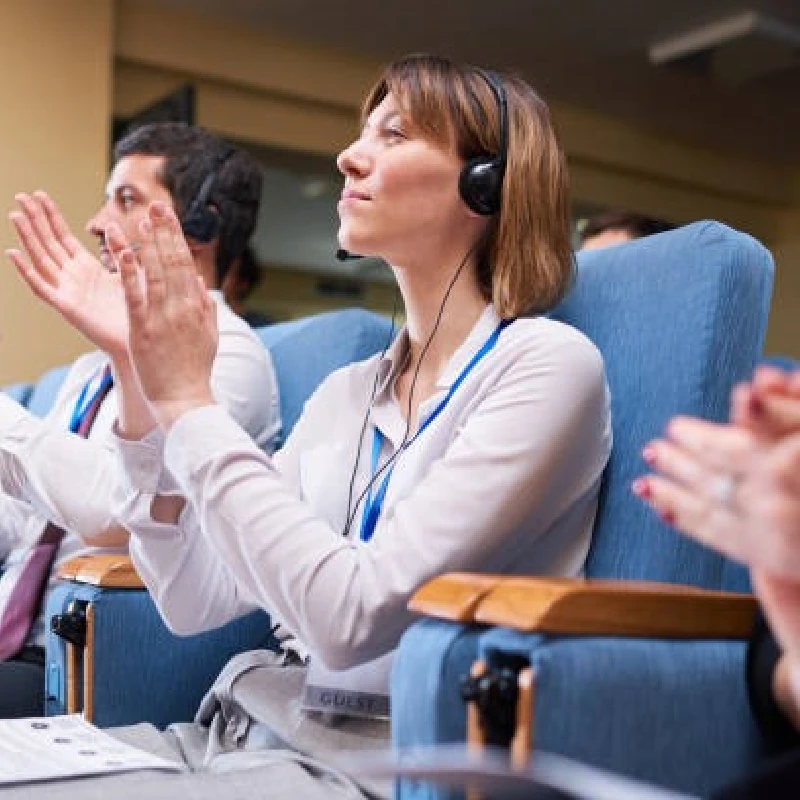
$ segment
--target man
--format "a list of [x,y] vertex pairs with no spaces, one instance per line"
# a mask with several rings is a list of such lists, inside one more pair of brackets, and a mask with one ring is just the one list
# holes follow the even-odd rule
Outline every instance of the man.
[[[271,450],[280,428],[276,382],[269,356],[245,323],[231,312],[218,289],[230,264],[242,254],[255,227],[261,190],[261,171],[248,155],[198,128],[172,123],[144,126],[125,137],[115,148],[115,164],[107,185],[105,202],[86,228],[99,241],[100,263],[74,237],[47,194],[17,195],[18,210],[9,214],[26,255],[17,250],[7,253],[24,277],[31,261],[46,264],[51,283],[72,294],[87,311],[101,308],[120,323],[102,340],[102,348],[75,361],[46,420],[36,419],[8,398],[0,397],[0,519],[0,558],[6,556],[0,587],[0,649],[9,631],[10,609],[14,607],[15,588],[25,584],[26,566],[45,538],[53,541],[48,520],[67,532],[56,536],[56,564],[79,553],[86,546],[125,547],[128,534],[112,522],[112,500],[118,476],[114,452],[107,441],[117,416],[121,414],[107,367],[118,382],[128,368],[126,313],[108,232],[118,229],[135,244],[149,204],[160,199],[174,209],[183,222],[198,273],[216,303],[220,338],[214,369],[214,388],[218,398],[256,442]],[[25,716],[42,714],[44,678],[44,624],[40,618],[19,653],[9,653],[16,641],[6,646],[0,669],[0,716]],[[80,428],[90,413],[95,414],[88,434]],[[87,434],[88,442],[68,433]]]
[[246,308],[246,301],[261,282],[263,275],[255,253],[249,246],[232,265],[226,275],[221,287],[223,294],[228,305],[252,327],[262,327],[271,323],[271,318],[262,311]]
[[587,220],[580,230],[580,250],[587,250],[597,249],[621,243],[674,229],[674,225],[661,220],[629,212],[610,211],[601,213]]

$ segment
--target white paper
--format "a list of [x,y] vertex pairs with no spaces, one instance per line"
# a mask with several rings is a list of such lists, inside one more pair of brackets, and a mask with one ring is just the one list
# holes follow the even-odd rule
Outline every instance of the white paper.
[[0,720],[0,786],[19,783],[50,780],[58,778],[93,775],[147,769],[183,771],[186,766],[150,754],[119,741],[87,722],[79,714],[48,717]]
[[444,745],[435,747],[408,749],[397,751],[362,751],[338,754],[335,758],[336,766],[354,776],[377,779],[406,778],[453,786],[468,787],[491,794],[535,800],[538,791],[547,788],[561,790],[577,800],[697,800],[684,794],[650,785],[549,753],[534,752],[530,766],[525,770],[512,769],[509,765],[507,751],[489,748],[482,753],[471,751],[462,745]]

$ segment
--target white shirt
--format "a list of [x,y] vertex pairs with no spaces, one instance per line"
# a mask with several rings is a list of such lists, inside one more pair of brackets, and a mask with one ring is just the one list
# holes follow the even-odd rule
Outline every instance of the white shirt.
[[[87,441],[66,431],[83,386],[105,368],[109,358],[99,350],[78,358],[70,369],[47,417],[41,420],[4,395],[0,395],[0,505],[0,559],[7,555],[6,566],[19,562],[39,538],[48,519],[68,530],[59,548],[56,564],[85,552],[100,552],[86,547],[75,531],[88,541],[114,523],[112,508],[120,472],[116,450],[109,437],[118,412],[115,389],[111,389],[98,411]],[[214,395],[260,446],[272,450],[280,429],[277,385],[269,353],[247,324],[225,304],[219,291],[210,292],[218,308],[219,344],[212,377]],[[41,643],[42,626],[37,626],[35,641]],[[50,589],[58,580],[52,575]]]
[[[413,617],[406,607],[410,595],[426,580],[450,570],[552,575],[580,575],[589,544],[601,475],[609,455],[611,435],[607,388],[600,353],[581,333],[556,321],[520,318],[503,331],[495,347],[475,367],[441,413],[397,460],[375,533],[368,543],[359,541],[360,509],[349,537],[342,536],[356,448],[365,415],[370,415],[355,479],[356,498],[370,479],[373,424],[385,435],[383,461],[401,442],[406,425],[393,393],[394,378],[408,347],[404,331],[383,359],[378,356],[332,373],[313,395],[283,449],[271,457],[257,449],[219,405],[194,409],[177,421],[164,441],[155,431],[139,442],[117,441],[130,482],[119,512],[131,533],[131,555],[170,627],[185,634],[216,626],[258,605],[270,612],[328,666],[340,670],[370,660],[393,649]],[[160,490],[149,465],[163,456],[166,466],[189,501],[176,526],[154,522],[149,515],[152,495]],[[423,420],[499,322],[489,306],[438,381],[439,392],[420,406]],[[380,378],[374,402],[369,402],[377,371]]]

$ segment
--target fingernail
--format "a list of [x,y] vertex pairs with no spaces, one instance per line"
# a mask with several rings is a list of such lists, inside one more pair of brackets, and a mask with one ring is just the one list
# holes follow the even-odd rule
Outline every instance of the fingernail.
[[749,400],[749,409],[751,413],[758,416],[764,414],[764,405],[762,400],[755,393],[751,393]]
[[675,514],[672,510],[668,509],[663,509],[658,512],[659,518],[664,522],[669,525],[674,525],[676,519]]
[[652,443],[645,446],[642,451],[642,455],[643,459],[647,464],[652,466],[655,465],[656,459],[656,448]]
[[636,478],[631,485],[632,492],[642,499],[646,500],[652,498],[652,490],[650,485],[646,478]]

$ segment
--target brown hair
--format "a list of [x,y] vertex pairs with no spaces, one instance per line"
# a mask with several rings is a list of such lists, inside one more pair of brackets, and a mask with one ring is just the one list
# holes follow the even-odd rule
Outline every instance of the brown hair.
[[632,212],[611,210],[598,214],[586,220],[580,231],[580,240],[581,246],[587,239],[609,230],[618,230],[626,232],[631,238],[635,239],[672,230],[676,227],[670,222]]
[[[478,275],[482,290],[503,319],[533,312],[540,313],[552,308],[568,291],[575,271],[570,241],[570,217],[568,175],[565,158],[545,103],[526,82],[517,76],[498,75],[506,94],[508,111],[508,145],[500,208],[488,227],[487,235],[477,251]],[[476,68],[429,55],[410,55],[390,64],[368,95],[361,112],[364,120],[387,95],[391,94],[403,114],[430,140],[442,144],[453,144],[459,156],[466,161],[477,156],[496,156],[500,150],[500,111],[494,93]]]

